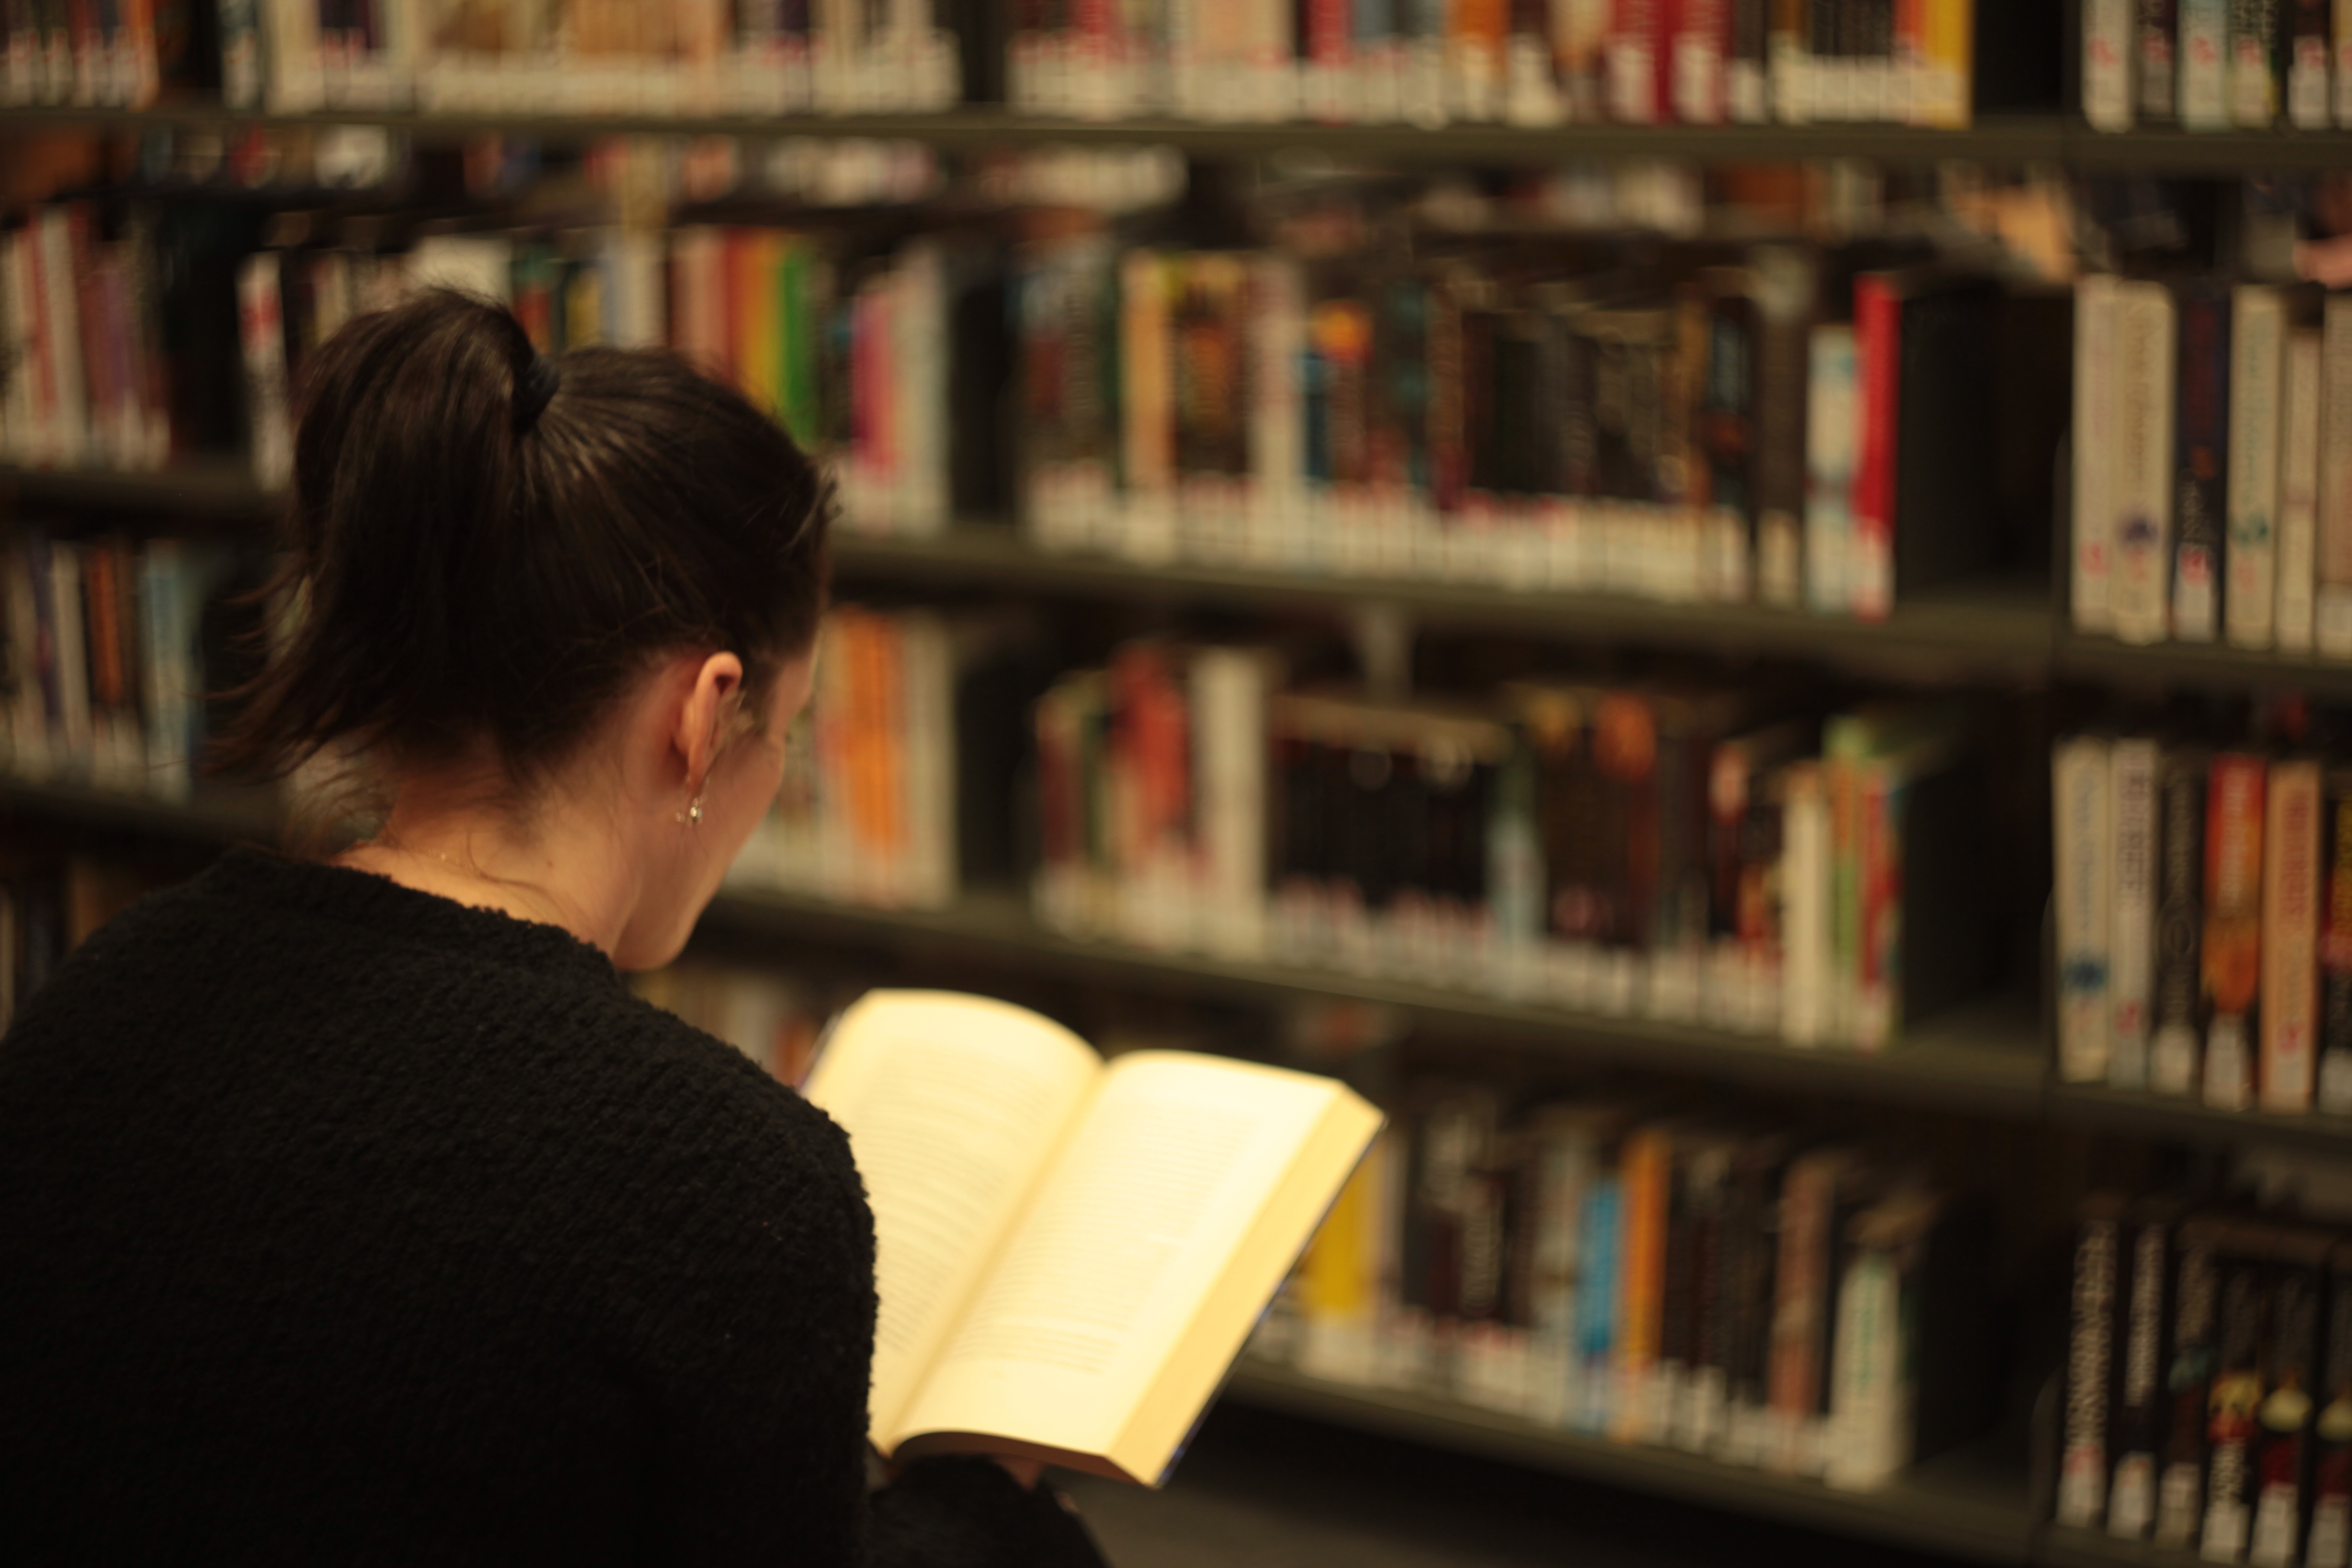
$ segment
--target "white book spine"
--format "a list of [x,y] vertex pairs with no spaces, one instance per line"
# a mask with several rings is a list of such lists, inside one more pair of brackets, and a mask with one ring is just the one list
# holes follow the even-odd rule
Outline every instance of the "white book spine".
[[2114,428],[2116,380],[2116,325],[2120,301],[2115,277],[2095,273],[2081,279],[2076,288],[2073,437],[2073,576],[2071,596],[2074,625],[2083,632],[2100,633],[2112,629],[2110,584],[2115,550],[2113,495],[2116,449]]
[[2243,284],[2233,290],[2227,505],[2225,632],[2231,645],[2254,649],[2269,648],[2274,640],[2282,402],[2286,326],[2284,297],[2274,287]]
[[2321,658],[2352,659],[2352,296],[2332,295],[2326,305],[2322,357],[2319,450],[2317,575],[2315,641]]
[[1256,330],[1252,345],[1251,511],[1246,552],[1255,564],[1282,564],[1289,555],[1288,542],[1303,504],[1304,411],[1297,373],[1304,335],[1304,286],[1297,263],[1287,258],[1265,257],[1255,263],[1253,272]]
[[[2286,41],[2285,108],[2290,123],[2302,130],[2326,130],[2334,124],[2330,76],[2332,40],[2329,35],[2296,33]],[[2293,31],[2292,4],[2282,7],[2281,26]]]
[[1874,1249],[1856,1253],[1845,1268],[1838,1298],[1832,1351],[1832,1405],[1822,1478],[1829,1487],[1862,1491],[1879,1488],[1907,1464],[1909,1445],[1905,1435],[1908,1405],[1900,1275],[1889,1255]]
[[1808,477],[1804,552],[1808,605],[1825,613],[1844,613],[1851,602],[1848,584],[1852,540],[1852,483],[1856,458],[1859,412],[1855,338],[1852,326],[1832,323],[1814,328],[1811,336],[1807,430]]
[[244,362],[251,462],[255,481],[266,489],[282,487],[291,479],[292,442],[288,400],[279,277],[280,253],[264,250],[248,256],[240,263],[238,277],[240,334]]
[[2053,860],[2057,879],[2054,895],[2059,999],[2059,1075],[2066,1082],[2100,1082],[2108,1077],[2112,1038],[2109,983],[2113,885],[2111,809],[2113,766],[2109,742],[2081,736],[2060,742],[2053,754]]
[[2180,0],[2179,10],[2179,108],[2182,125],[2189,130],[2222,130],[2231,124],[2228,86],[2227,0]]
[[266,73],[265,104],[271,113],[306,113],[326,107],[326,82],[320,47],[318,7],[313,0],[257,0],[268,38],[263,57]]
[[2298,329],[2289,333],[2286,349],[2280,481],[2275,643],[2283,652],[2308,655],[2314,647],[2321,394],[2321,335],[2315,329]]
[[1191,674],[1196,730],[1195,760],[1202,849],[1202,931],[1209,950],[1223,957],[1251,961],[1265,956],[1265,915],[1266,673],[1262,657],[1247,649],[1207,648],[1195,655]]
[[2152,739],[2119,740],[2113,744],[2110,795],[2112,889],[2109,993],[2112,1030],[2108,1079],[2116,1087],[2137,1089],[2147,1087],[2155,941],[2156,794],[2159,748]]
[[1820,763],[1806,762],[1791,765],[1786,777],[1780,877],[1784,915],[1783,1037],[1790,1045],[1818,1046],[1827,1034],[1830,961],[1829,816]]
[[2134,0],[2083,0],[2081,48],[2083,67],[2082,98],[2085,118],[2093,129],[2104,132],[2127,132],[2133,124],[2132,61],[2131,42]]
[[81,463],[89,455],[91,447],[79,320],[78,282],[75,271],[69,213],[62,207],[43,208],[37,220],[41,299],[52,393],[50,441],[55,460],[67,466]]
[[2172,467],[2175,411],[2177,315],[2168,289],[2159,283],[2119,284],[2124,301],[2117,320],[2116,456],[2113,500],[2115,548],[2110,598],[2114,631],[2118,637],[2136,644],[2160,641],[2168,635],[2173,500]]
[[946,262],[938,244],[920,240],[903,252],[898,266],[900,279],[892,321],[902,395],[911,400],[898,426],[902,453],[894,529],[902,533],[935,535],[944,531],[949,521],[949,477],[945,440],[948,419],[948,325]]

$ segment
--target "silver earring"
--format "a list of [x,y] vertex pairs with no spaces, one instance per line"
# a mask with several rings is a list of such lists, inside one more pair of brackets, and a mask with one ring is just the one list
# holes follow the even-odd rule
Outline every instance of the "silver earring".
[[691,800],[686,811],[677,814],[674,818],[677,822],[698,826],[704,816],[704,806],[701,795],[698,793]]

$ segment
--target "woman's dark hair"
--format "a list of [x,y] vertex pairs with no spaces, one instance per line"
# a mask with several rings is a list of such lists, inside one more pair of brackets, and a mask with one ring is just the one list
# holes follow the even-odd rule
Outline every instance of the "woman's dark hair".
[[316,353],[304,373],[281,591],[299,594],[302,607],[289,637],[247,689],[211,760],[226,769],[279,777],[323,749],[352,742],[372,754],[413,763],[446,763],[487,740],[516,785],[564,759],[654,658],[674,650],[732,650],[745,662],[746,712],[759,716],[775,671],[813,642],[824,602],[830,500],[817,470],[787,435],[748,400],[666,352],[587,348],[541,362],[516,317],[501,307],[446,289],[347,324]]

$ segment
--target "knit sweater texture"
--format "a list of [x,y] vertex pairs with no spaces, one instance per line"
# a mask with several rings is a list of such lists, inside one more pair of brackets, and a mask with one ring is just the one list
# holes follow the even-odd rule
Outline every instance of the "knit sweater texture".
[[568,934],[359,873],[243,850],[110,922],[67,963],[0,1042],[0,1560],[20,1563],[888,1564],[888,1568],[1084,1568],[1099,1561],[1072,1517],[984,1460],[937,1461],[868,1496],[864,1441],[875,1309],[873,1222],[843,1132],[731,1048],[631,995],[602,952]]

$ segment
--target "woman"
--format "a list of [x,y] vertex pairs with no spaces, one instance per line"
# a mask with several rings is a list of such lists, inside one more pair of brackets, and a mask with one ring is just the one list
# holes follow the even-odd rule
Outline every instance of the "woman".
[[244,850],[110,924],[67,963],[0,1047],[0,1561],[1084,1564],[1094,1552],[1051,1493],[982,1460],[919,1465],[868,1501],[863,1435],[875,1308],[871,1218],[843,1134],[732,1050],[629,995],[615,972],[669,962],[780,784],[785,730],[807,696],[825,574],[826,500],[816,472],[779,429],[740,396],[662,354],[591,349],[544,361],[504,310],[441,291],[351,325],[319,353],[298,437],[289,573],[308,611],[258,681],[223,749],[229,763],[281,774],[320,753],[363,755],[390,788],[382,831],[323,865]]

